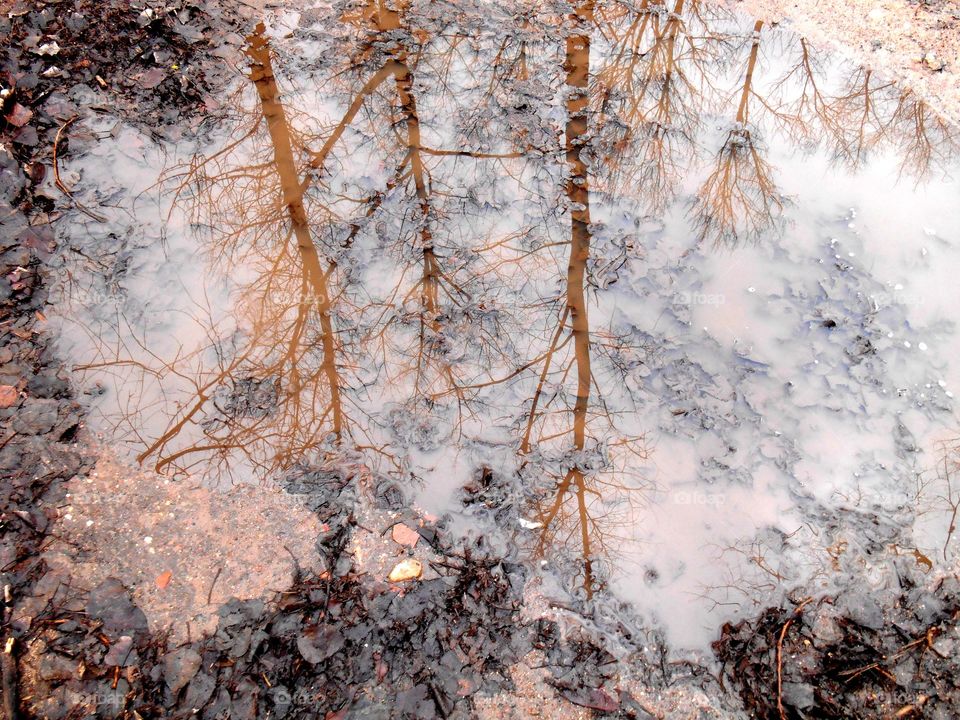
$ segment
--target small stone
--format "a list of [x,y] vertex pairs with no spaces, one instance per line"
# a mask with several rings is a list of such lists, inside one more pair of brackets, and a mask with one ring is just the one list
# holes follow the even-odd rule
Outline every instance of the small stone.
[[408,547],[415,547],[420,538],[419,534],[414,530],[402,523],[398,523],[392,527],[392,538],[397,544]]
[[923,63],[929,68],[934,71],[939,71],[943,69],[946,63],[938,58],[935,52],[931,51],[926,53],[923,59]]
[[398,563],[391,571],[388,577],[389,582],[402,582],[419,578],[422,574],[422,565],[420,561],[412,558],[407,558]]
[[0,409],[9,408],[17,402],[19,394],[14,386],[8,385],[0,385]]
[[104,664],[112,666],[124,667],[136,665],[138,661],[137,654],[133,647],[133,638],[128,635],[122,635],[115,643],[111,645],[109,650],[104,659]]
[[171,580],[172,576],[172,572],[168,570],[162,573],[156,578],[155,582],[156,586],[160,589],[166,588],[169,584]]

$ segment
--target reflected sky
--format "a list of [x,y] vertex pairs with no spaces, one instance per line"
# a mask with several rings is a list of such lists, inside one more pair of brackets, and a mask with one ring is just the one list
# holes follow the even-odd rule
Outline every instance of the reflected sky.
[[[960,266],[957,207],[944,209],[932,231],[925,212],[959,193],[947,176],[955,161],[957,132],[909,91],[796,36],[705,2],[579,2],[569,12],[536,3],[508,8],[350,2],[328,17],[278,15],[249,35],[234,91],[195,147],[135,159],[143,191],[136,200],[156,210],[157,220],[138,220],[144,240],[120,272],[71,268],[61,344],[95,398],[91,422],[150,468],[215,484],[275,480],[306,466],[349,463],[398,480],[426,509],[461,513],[457,495],[480,468],[505,486],[515,516],[504,537],[562,570],[568,586],[588,598],[609,587],[636,601],[683,602],[675,642],[696,646],[712,612],[731,613],[768,600],[793,579],[828,576],[836,557],[809,558],[811,546],[833,547],[834,515],[864,483],[884,496],[873,511],[894,525],[954,424],[949,343],[957,336],[949,318],[936,314],[952,300],[921,286],[907,292],[888,279],[912,270],[889,245],[894,233],[913,233],[902,247],[931,246],[941,265],[912,268],[929,283]],[[945,355],[902,356],[903,339],[928,325]],[[836,202],[862,203],[876,233],[861,237],[855,210]],[[924,543],[950,546],[937,519]],[[124,161],[104,150],[100,160],[123,175]],[[919,316],[908,292],[932,296]],[[466,511],[465,533],[486,526]],[[900,219],[883,226],[893,198]],[[789,542],[803,525],[817,536]]]

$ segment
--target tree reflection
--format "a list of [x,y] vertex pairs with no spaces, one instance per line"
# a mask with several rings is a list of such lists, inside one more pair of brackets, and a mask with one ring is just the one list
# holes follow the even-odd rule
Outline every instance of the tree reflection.
[[766,149],[758,138],[758,132],[751,119],[751,105],[759,97],[755,82],[763,22],[758,20],[754,25],[749,54],[739,93],[733,125],[726,130],[725,139],[715,157],[713,169],[697,192],[692,212],[694,228],[701,241],[711,241],[717,245],[732,245],[756,240],[779,221],[784,204],[773,178],[773,168],[765,157]]
[[609,51],[600,55],[594,96],[598,111],[604,119],[607,148],[604,158],[604,174],[611,187],[646,200],[649,212],[662,212],[673,199],[686,170],[698,153],[697,143],[708,98],[709,75],[730,48],[730,37],[713,27],[727,15],[720,7],[708,7],[698,0],[676,0],[671,4],[657,0],[643,0],[639,6],[620,2],[601,3],[596,11],[597,33],[609,44]]
[[[627,523],[641,488],[630,485],[637,461],[645,458],[641,438],[618,435],[601,393],[591,354],[598,340],[591,335],[587,297],[586,267],[591,255],[591,177],[584,155],[589,139],[591,29],[594,21],[594,3],[581,2],[569,19],[572,29],[566,41],[566,98],[565,157],[569,172],[565,188],[569,217],[569,253],[563,302],[548,348],[537,364],[539,371],[518,451],[527,458],[520,470],[523,480],[534,483],[539,521],[543,526],[536,544],[537,555],[562,550],[580,556],[581,581],[588,598],[598,588],[596,561],[611,551],[610,536],[620,523]],[[591,428],[591,419],[604,420],[604,429],[599,432]],[[546,471],[549,485],[537,480]]]
[[[211,275],[224,277],[234,289],[227,309],[199,300],[191,321],[203,338],[165,353],[146,341],[126,355],[103,347],[103,363],[157,387],[156,405],[135,407],[123,421],[143,444],[138,458],[159,470],[250,465],[263,477],[319,455],[363,451],[405,478],[416,474],[414,454],[452,455],[471,443],[517,447],[517,474],[542,526],[530,549],[542,556],[576,558],[579,580],[588,596],[604,584],[599,558],[615,554],[646,497],[644,418],[638,417],[621,358],[635,352],[630,326],[610,306],[604,270],[643,260],[623,235],[611,240],[606,221],[615,214],[662,217],[680,204],[689,209],[686,241],[727,246],[774,237],[787,208],[765,143],[790,139],[801,153],[822,144],[842,167],[857,168],[872,153],[896,148],[904,171],[919,177],[942,164],[956,141],[949,126],[909,93],[858,68],[835,83],[836,68],[804,39],[782,39],[760,21],[745,29],[731,14],[699,0],[580,1],[559,20],[556,8],[529,4],[459,28],[461,9],[371,0],[348,6],[333,46],[343,51],[308,79],[285,77],[262,26],[248,40],[248,98],[239,98],[236,138],[169,171],[163,181],[204,239]],[[340,106],[330,119],[300,100],[297,79],[308,99]],[[157,417],[163,428],[145,429]]]
[[320,258],[311,227],[329,219],[329,211],[320,205],[308,210],[297,160],[303,156],[302,141],[292,129],[279,90],[262,24],[248,39],[249,79],[256,89],[260,110],[241,140],[168,174],[168,181],[177,183],[179,200],[190,207],[195,220],[209,228],[209,252],[228,277],[241,267],[252,277],[235,296],[234,318],[201,320],[208,342],[192,350],[182,346],[169,360],[155,354],[152,372],[172,388],[178,383],[190,389],[157,437],[146,441],[137,459],[152,462],[158,472],[170,467],[185,471],[213,460],[227,466],[237,454],[261,471],[281,470],[349,434],[342,373],[347,349],[337,332],[330,286],[337,274],[337,263]]

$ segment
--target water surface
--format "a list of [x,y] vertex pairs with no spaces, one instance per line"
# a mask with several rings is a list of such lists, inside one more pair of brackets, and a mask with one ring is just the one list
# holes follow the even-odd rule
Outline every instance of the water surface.
[[632,603],[680,649],[705,649],[721,622],[780,600],[785,592],[866,589],[879,596],[896,585],[895,558],[906,555],[932,574],[955,568],[954,390],[960,383],[956,276],[960,268],[960,186],[955,182],[957,131],[901,86],[788,32],[699,1],[640,1],[574,7],[351,3],[331,11],[279,12],[250,34],[234,89],[189,143],[160,144],[105,118],[88,121],[105,139],[80,161],[90,204],[111,218],[106,225],[79,218],[66,243],[59,344],[90,398],[91,423],[149,469],[211,483],[274,482],[318,463],[391,478],[425,511],[450,514],[459,533],[478,533],[535,561],[552,592],[590,600],[611,596]]

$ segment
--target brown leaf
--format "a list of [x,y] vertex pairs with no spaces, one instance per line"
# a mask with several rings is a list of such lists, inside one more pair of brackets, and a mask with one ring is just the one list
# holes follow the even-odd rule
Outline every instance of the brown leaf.
[[19,394],[14,386],[7,385],[0,385],[0,408],[9,408],[17,402]]
[[15,103],[11,110],[7,113],[6,120],[11,124],[17,127],[21,127],[27,124],[33,116],[33,112],[31,110],[19,103]]
[[163,589],[168,586],[172,578],[172,572],[168,570],[162,573],[157,577],[155,581],[156,585],[159,589]]
[[392,529],[392,538],[397,544],[408,547],[414,548],[421,536],[414,530],[402,523],[396,523]]
[[375,653],[376,663],[376,675],[378,684],[382,683],[388,672],[389,666],[382,659],[378,652],[376,655]]
[[604,712],[614,712],[620,708],[620,703],[614,699],[601,688],[584,688],[578,689],[567,689],[562,692],[563,697],[573,703],[580,706]]
[[140,86],[146,89],[151,89],[156,87],[166,79],[167,75],[163,69],[157,68],[153,68],[141,74],[138,79]]
[[41,162],[32,162],[25,166],[27,174],[36,185],[42,182],[46,174],[46,166]]

